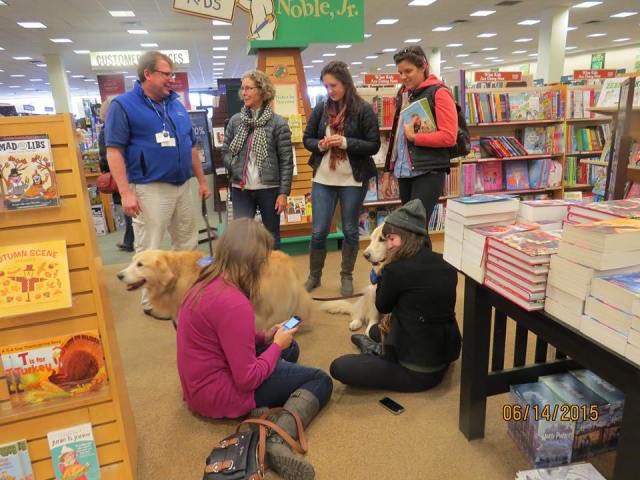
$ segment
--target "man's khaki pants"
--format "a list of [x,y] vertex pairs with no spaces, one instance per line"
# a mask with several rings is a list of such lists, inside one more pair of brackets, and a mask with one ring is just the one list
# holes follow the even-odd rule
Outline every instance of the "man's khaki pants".
[[[179,186],[158,182],[132,185],[143,212],[133,219],[136,252],[160,248],[166,231],[170,234],[173,250],[196,250],[198,241],[196,220],[197,210],[193,202],[193,195],[191,189],[195,187],[195,179],[193,178]],[[143,288],[142,295],[142,305],[145,310],[152,308],[148,300],[148,292]]]

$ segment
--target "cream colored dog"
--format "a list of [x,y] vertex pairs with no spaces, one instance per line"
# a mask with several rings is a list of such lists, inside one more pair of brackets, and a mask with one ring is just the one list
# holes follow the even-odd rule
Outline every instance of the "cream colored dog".
[[[356,330],[365,325],[367,334],[370,328],[379,322],[381,315],[377,310],[375,305],[376,289],[376,285],[368,285],[363,291],[361,297],[354,303],[347,302],[346,300],[340,300],[325,302],[319,307],[324,311],[335,314],[347,314],[351,316],[351,321],[348,327],[352,330]],[[380,225],[372,232],[369,245],[365,250],[363,255],[366,260],[370,262],[376,274],[379,276],[387,259],[387,253],[386,242],[382,235],[383,225]]]
[[[127,291],[133,291],[145,286],[149,294],[149,300],[153,307],[159,314],[170,315],[176,318],[179,307],[187,291],[196,282],[201,270],[198,260],[205,255],[198,251],[171,251],[149,250],[135,254],[130,265],[117,274],[118,278],[127,285]],[[280,251],[273,251],[261,276],[259,293],[254,302],[257,330],[264,330],[274,324],[288,320],[293,314],[301,317],[306,325],[311,316],[311,297],[303,287],[303,280],[299,275],[291,258]]]

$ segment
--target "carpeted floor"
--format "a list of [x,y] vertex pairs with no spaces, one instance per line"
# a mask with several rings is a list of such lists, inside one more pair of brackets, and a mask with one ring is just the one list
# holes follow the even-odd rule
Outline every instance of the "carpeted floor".
[[[508,400],[506,395],[493,397],[488,401],[486,437],[469,443],[458,430],[458,412],[460,365],[459,360],[450,370],[442,384],[427,393],[403,394],[357,390],[335,382],[333,397],[308,430],[309,451],[308,458],[315,466],[318,480],[365,479],[474,480],[478,478],[497,480],[512,480],[518,470],[531,467],[508,435],[506,423],[501,420],[502,405]],[[105,270],[128,387],[137,427],[139,451],[138,480],[200,480],[205,459],[213,443],[233,432],[238,421],[212,421],[195,416],[184,405],[175,363],[175,334],[171,323],[154,320],[142,314],[137,293],[127,293],[114,276],[124,264],[110,264]],[[297,337],[302,352],[300,362],[327,370],[332,360],[341,354],[356,352],[349,339],[348,317],[331,315],[316,311],[309,331]],[[338,275],[340,258],[338,252],[329,254],[322,287],[315,292],[320,296],[335,296],[339,289]],[[406,408],[401,415],[393,415],[378,405],[378,400],[387,394]],[[614,454],[606,454],[591,460],[604,475],[611,479]],[[361,257],[356,267],[356,287],[363,287],[368,280],[368,267]],[[508,329],[507,358],[512,358],[513,324]],[[458,319],[462,321],[463,289],[461,284],[458,290]],[[299,269],[306,273],[308,256],[294,257]],[[116,240],[101,238],[101,249],[111,249]],[[272,472],[266,478],[277,478]]]

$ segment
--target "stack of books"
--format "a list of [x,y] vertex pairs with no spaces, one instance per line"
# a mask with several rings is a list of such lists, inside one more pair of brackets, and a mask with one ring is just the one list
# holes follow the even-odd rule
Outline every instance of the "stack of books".
[[624,393],[594,373],[589,370],[573,370],[568,372],[575,377],[583,384],[608,402],[606,408],[600,407],[598,420],[598,424],[602,431],[601,446],[602,451],[614,449],[617,444],[621,429],[621,424],[623,416],[625,398]]
[[[581,460],[603,450],[602,439],[603,428],[609,411],[609,405],[607,401],[585,385],[574,376],[568,373],[542,376],[538,379],[557,395],[562,401],[561,413],[559,417],[567,424],[575,424],[571,461]],[[567,411],[567,415],[562,415],[563,411]]]
[[513,224],[515,220],[519,204],[519,199],[503,195],[478,195],[447,200],[445,224],[445,237],[443,258],[457,269],[461,269],[462,257],[462,245],[465,227],[493,224]]
[[579,463],[551,468],[544,468],[517,472],[515,480],[600,480],[607,480],[589,463]]
[[464,228],[463,234],[461,268],[463,272],[475,280],[480,283],[484,283],[485,269],[485,248],[488,237],[500,237],[526,231],[535,230],[539,227],[535,225],[520,223],[504,225],[490,225]]
[[542,230],[554,230],[561,229],[564,221],[567,215],[569,206],[577,202],[558,199],[550,200],[530,200],[521,202],[518,214],[518,221],[523,223],[538,224]]
[[640,365],[640,270],[632,273],[613,275],[595,279],[591,286],[590,294],[585,303],[585,317],[589,317],[584,320],[587,330],[592,332],[600,342],[606,345]]
[[547,414],[547,411],[551,412],[558,411],[564,402],[548,387],[541,383],[529,383],[510,386],[510,396],[508,404],[511,408],[504,408],[504,419],[508,421],[508,432],[515,442],[536,468],[543,467],[550,467],[569,464],[571,460],[575,427],[575,423],[562,422],[559,415]]
[[616,200],[572,205],[569,209],[566,222],[571,224],[586,223],[601,220],[607,220],[619,218],[640,218],[640,198],[629,198],[621,200]]
[[[565,225],[557,256],[551,260],[546,296],[545,310],[559,320],[582,330],[586,329],[593,334],[597,331],[604,333],[608,332],[607,328],[596,325],[594,320],[583,316],[586,301],[591,291],[593,281],[597,278],[640,270],[640,221],[635,220],[617,219],[617,220]],[[619,346],[626,341],[614,335],[610,338]],[[590,306],[596,306],[592,299]]]
[[532,230],[500,237],[489,237],[487,241],[487,260],[484,284],[528,311],[537,310],[544,308],[545,293],[550,260],[553,254],[557,253],[561,231],[552,231]]

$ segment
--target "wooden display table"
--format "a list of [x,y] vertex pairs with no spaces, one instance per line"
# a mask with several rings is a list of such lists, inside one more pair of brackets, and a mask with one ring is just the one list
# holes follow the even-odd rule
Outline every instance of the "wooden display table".
[[[465,275],[464,318],[460,405],[459,409],[459,428],[468,440],[484,437],[487,397],[509,391],[509,385],[536,382],[539,376],[563,372],[577,368],[587,368],[625,392],[625,403],[621,435],[618,442],[614,476],[614,480],[636,480],[640,469],[640,458],[637,453],[640,442],[640,368],[629,360],[542,311],[529,312]],[[517,322],[514,359],[514,368],[504,370],[506,316]],[[529,331],[537,335],[535,364],[525,366],[527,336]],[[547,363],[547,341],[572,359],[561,358]],[[495,309],[493,348],[491,367],[489,372],[489,355],[491,340],[492,309]]]

